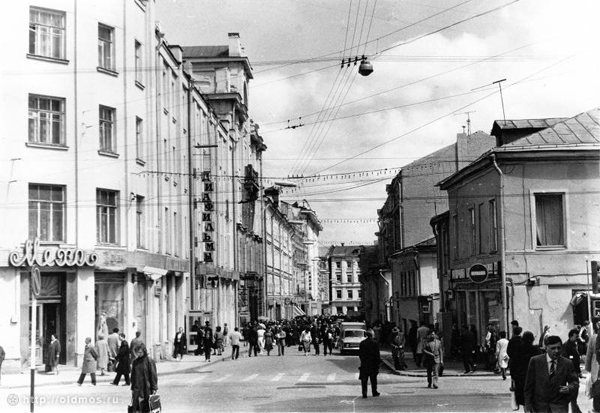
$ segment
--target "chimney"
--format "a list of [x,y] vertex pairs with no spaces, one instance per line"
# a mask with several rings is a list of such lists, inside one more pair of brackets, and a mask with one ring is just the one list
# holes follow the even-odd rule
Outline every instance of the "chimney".
[[240,57],[244,55],[244,51],[241,45],[241,43],[239,33],[228,33],[229,45],[228,43],[229,49],[229,56],[232,57]]

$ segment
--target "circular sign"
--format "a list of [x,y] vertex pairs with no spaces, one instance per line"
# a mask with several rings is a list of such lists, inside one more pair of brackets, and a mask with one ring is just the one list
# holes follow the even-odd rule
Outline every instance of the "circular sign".
[[31,270],[31,287],[32,293],[35,297],[39,296],[39,295],[41,291],[41,275],[39,267],[36,265],[34,265]]
[[471,280],[472,281],[476,283],[481,283],[487,280],[488,275],[488,271],[486,267],[484,265],[480,264],[475,264],[470,267],[468,275]]

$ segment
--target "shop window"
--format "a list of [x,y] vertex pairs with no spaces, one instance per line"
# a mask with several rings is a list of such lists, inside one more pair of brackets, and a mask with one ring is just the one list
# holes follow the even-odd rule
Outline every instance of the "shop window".
[[553,246],[564,246],[564,223],[563,200],[563,194],[535,194],[536,234],[536,242],[538,247]]

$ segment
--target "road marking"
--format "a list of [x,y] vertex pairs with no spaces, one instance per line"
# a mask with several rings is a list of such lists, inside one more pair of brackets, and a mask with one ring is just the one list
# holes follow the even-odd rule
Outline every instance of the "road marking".
[[360,375],[360,373],[355,373],[354,376],[356,380],[358,380]]
[[329,382],[334,382],[336,378],[336,373],[333,373],[328,375],[327,380]]
[[298,381],[301,382],[306,382],[308,379],[310,375],[310,373],[304,373],[299,379]]
[[278,374],[270,380],[273,381],[278,381],[286,374],[282,373],[280,373]]
[[251,375],[242,380],[244,382],[250,381],[254,379],[259,376],[258,374],[255,374]]
[[202,381],[208,377],[210,376],[207,375],[201,375],[203,376],[199,376],[192,381],[193,384],[197,383],[201,381]]
[[221,382],[226,380],[232,376],[234,375],[232,374],[228,374],[220,378],[213,381],[214,382]]

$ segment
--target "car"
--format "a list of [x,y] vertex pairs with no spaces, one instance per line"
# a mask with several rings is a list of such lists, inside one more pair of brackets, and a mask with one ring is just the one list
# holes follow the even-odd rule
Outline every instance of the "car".
[[344,329],[341,333],[339,344],[340,354],[344,354],[348,352],[359,352],[360,343],[366,338],[366,331],[363,329]]

